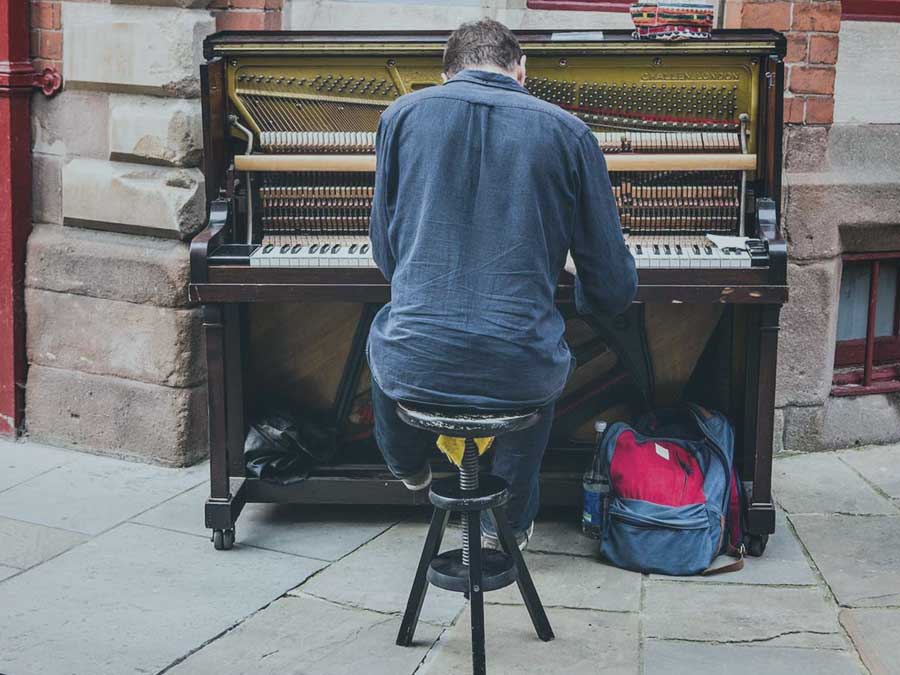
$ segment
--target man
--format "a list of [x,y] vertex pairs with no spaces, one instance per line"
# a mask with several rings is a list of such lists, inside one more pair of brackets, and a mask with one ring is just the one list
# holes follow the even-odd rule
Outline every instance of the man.
[[[634,263],[624,243],[604,158],[590,129],[573,115],[530,95],[524,87],[526,58],[513,34],[499,22],[485,20],[461,25],[449,38],[443,57],[444,84],[399,97],[382,115],[377,132],[377,173],[370,229],[374,259],[391,286],[391,302],[376,315],[369,338],[368,357],[372,376],[376,439],[389,468],[410,490],[425,489],[432,479],[428,461],[434,450],[434,436],[406,425],[395,415],[396,401],[491,410],[541,408],[538,425],[495,439],[492,471],[510,482],[509,517],[521,547],[528,541],[539,505],[539,470],[551,428],[555,401],[561,394],[574,363],[564,337],[564,322],[554,304],[554,293],[569,250],[577,270],[576,299],[580,312],[621,313],[632,303],[637,285]],[[482,524],[486,546],[497,546],[492,523],[486,518]]]

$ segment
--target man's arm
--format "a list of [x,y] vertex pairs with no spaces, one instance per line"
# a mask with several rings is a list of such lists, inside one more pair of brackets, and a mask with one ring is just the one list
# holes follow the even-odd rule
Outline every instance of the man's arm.
[[376,135],[376,165],[375,186],[369,225],[369,233],[374,261],[386,279],[390,282],[395,266],[395,260],[389,244],[388,231],[390,220],[389,205],[392,201],[391,191],[396,182],[396,178],[392,176],[393,170],[393,125],[380,118]]
[[593,134],[586,131],[579,140],[577,167],[581,185],[571,243],[571,255],[577,271],[575,293],[576,306],[579,312],[619,314],[625,311],[635,298],[637,287],[637,277],[634,260],[625,246],[618,214],[604,157]]

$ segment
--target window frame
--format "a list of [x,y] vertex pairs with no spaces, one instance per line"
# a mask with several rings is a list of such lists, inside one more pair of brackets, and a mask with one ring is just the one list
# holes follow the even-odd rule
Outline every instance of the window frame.
[[886,393],[900,390],[900,366],[896,365],[900,358],[900,267],[898,265],[892,335],[875,337],[878,290],[881,262],[900,260],[900,251],[890,252],[849,253],[842,256],[842,262],[868,262],[870,276],[865,338],[837,341],[835,347],[834,368],[848,369],[833,374],[832,396],[849,396],[873,393]]
[[900,0],[843,0],[842,7],[842,20],[857,21],[871,21],[900,22]]
[[527,0],[526,7],[532,10],[588,11],[603,12],[614,12],[625,13],[629,12],[633,0]]

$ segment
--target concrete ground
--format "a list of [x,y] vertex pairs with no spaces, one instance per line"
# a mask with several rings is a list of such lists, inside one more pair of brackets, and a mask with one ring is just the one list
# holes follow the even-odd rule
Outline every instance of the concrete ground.
[[[237,527],[238,544],[231,552],[214,551],[202,523],[207,466],[173,470],[91,456],[28,443],[0,442],[0,673],[7,675],[121,675],[129,673],[214,674],[437,674],[469,672],[468,613],[461,596],[430,589],[413,648],[395,647],[394,640],[425,530],[426,512],[372,508],[248,506]],[[774,475],[780,508],[777,529],[763,558],[748,560],[744,571],[711,578],[671,578],[620,571],[598,561],[593,543],[580,535],[575,513],[567,521],[558,514],[540,520],[527,559],[558,639],[547,644],[537,640],[514,588],[487,595],[488,666],[491,673],[789,674],[900,673],[900,446],[778,457]],[[459,530],[448,531],[452,544]]]

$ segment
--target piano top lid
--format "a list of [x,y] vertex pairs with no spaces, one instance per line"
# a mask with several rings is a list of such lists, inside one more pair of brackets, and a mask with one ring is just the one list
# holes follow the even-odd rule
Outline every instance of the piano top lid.
[[[450,31],[221,31],[207,37],[203,44],[205,58],[210,59],[219,56],[254,55],[278,55],[294,53],[378,54],[395,53],[432,54],[442,52]],[[766,29],[724,29],[714,31],[711,38],[703,40],[667,41],[635,39],[629,30],[586,31],[582,30],[534,30],[514,31],[526,53],[547,54],[561,53],[572,54],[608,53],[613,54],[727,54],[786,55],[786,39],[781,33]],[[570,40],[566,34],[574,34]]]

